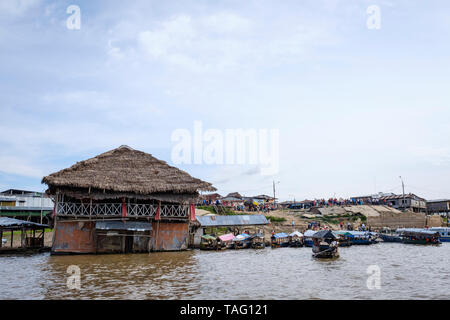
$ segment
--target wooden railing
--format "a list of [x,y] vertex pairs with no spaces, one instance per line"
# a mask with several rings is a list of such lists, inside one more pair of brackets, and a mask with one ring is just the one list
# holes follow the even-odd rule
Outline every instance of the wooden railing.
[[[58,202],[56,209],[56,216],[63,216],[88,217],[122,217],[122,203],[87,204],[66,202]],[[156,215],[158,206],[153,204],[127,204],[127,216],[132,217],[155,217]],[[160,218],[187,218],[189,215],[189,205],[162,205],[160,209]]]

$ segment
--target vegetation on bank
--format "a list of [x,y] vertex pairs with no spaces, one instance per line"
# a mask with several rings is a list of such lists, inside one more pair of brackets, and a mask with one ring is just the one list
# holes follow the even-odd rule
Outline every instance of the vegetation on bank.
[[341,222],[351,222],[353,223],[359,221],[363,222],[363,223],[367,221],[367,217],[361,214],[353,214],[346,213],[348,214],[340,215],[327,215],[323,216],[307,217],[302,216],[302,218],[314,221],[321,221],[330,224],[338,224]]
[[[3,238],[12,236],[11,235],[11,231],[4,231],[3,234]],[[21,230],[15,230],[17,231],[13,231],[14,236],[17,235],[21,236]],[[46,228],[45,231],[45,233],[52,232],[53,230],[54,229]],[[41,230],[39,228],[37,231],[36,229],[36,234],[40,234]],[[29,230],[25,232],[28,234],[32,234],[32,231]]]
[[265,215],[266,219],[270,220],[271,223],[276,223],[285,222],[286,220],[286,218],[280,217],[270,216],[266,216]]

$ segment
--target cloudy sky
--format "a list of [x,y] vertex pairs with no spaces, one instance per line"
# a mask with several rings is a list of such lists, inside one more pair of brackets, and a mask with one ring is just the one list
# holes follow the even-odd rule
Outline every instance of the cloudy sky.
[[[1,0],[0,5],[0,188],[46,189],[40,182],[43,176],[124,144],[149,153],[172,164],[173,132],[183,128],[194,134],[194,122],[200,121],[204,130],[251,129],[279,130],[279,170],[273,175],[262,175],[258,164],[176,164],[192,175],[213,183],[222,195],[236,190],[245,195],[272,194],[272,182],[277,181],[277,194],[282,200],[312,198],[344,197],[381,192],[401,193],[401,175],[407,190],[429,199],[450,197],[450,78],[450,3],[446,1],[316,0],[276,1],[254,0],[217,1],[203,0],[157,1],[87,1]],[[371,16],[366,9],[375,4],[380,10],[380,29],[370,29],[366,23]],[[74,14],[66,10],[71,4],[80,7],[80,29],[68,29],[67,22]]]

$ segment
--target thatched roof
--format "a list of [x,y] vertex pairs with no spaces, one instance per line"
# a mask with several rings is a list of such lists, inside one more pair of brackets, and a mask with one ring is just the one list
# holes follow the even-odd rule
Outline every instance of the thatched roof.
[[186,193],[193,194],[199,191],[217,191],[210,183],[194,178],[187,173],[177,168],[170,166],[164,161],[158,160],[150,154],[141,151],[135,150],[127,146],[122,146],[89,159],[79,162],[69,168],[57,172],[44,177],[41,182],[48,185],[50,189],[69,189],[74,188],[78,189],[101,190],[105,192],[138,194],[145,195],[157,193]]

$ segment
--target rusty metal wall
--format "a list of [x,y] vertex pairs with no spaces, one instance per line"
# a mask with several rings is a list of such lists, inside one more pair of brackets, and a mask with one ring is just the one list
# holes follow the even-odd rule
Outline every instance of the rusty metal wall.
[[57,253],[96,253],[95,235],[95,222],[60,221],[58,221],[55,228],[52,252]]
[[152,251],[172,251],[183,250],[187,249],[188,245],[188,240],[189,234],[188,230],[189,226],[188,222],[178,223],[171,223],[158,221],[153,223],[153,232]]
[[123,250],[123,236],[115,236],[97,235],[97,253],[121,253]]

